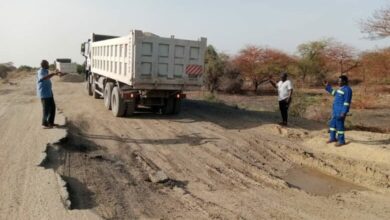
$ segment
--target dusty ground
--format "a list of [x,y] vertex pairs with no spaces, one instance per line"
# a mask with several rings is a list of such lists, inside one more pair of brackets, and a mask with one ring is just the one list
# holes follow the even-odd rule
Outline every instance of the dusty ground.
[[[46,130],[40,129],[40,117],[41,113],[40,104],[35,96],[35,89],[30,77],[22,81],[14,81],[11,83],[4,83],[0,82],[0,193],[0,219],[98,219],[97,215],[89,211],[70,211],[65,208],[66,204],[67,193],[62,186],[64,183],[53,170],[39,166],[45,157],[44,153],[47,143],[57,142],[55,141],[66,136],[66,129],[58,129]],[[57,122],[63,125],[65,121],[63,116],[58,115]]]
[[[15,85],[1,85],[0,94],[1,105],[0,109],[1,159],[1,174],[0,191],[2,200],[0,207],[1,219],[37,219],[33,214],[41,219],[52,219],[53,213],[63,216],[80,214],[86,217],[95,214],[107,219],[134,219],[141,218],[164,219],[390,219],[390,135],[357,131],[347,132],[349,144],[339,149],[323,143],[327,140],[326,128],[320,123],[294,117],[290,128],[282,128],[274,124],[279,120],[279,114],[272,111],[256,111],[239,109],[222,104],[193,100],[186,100],[182,113],[178,116],[165,116],[142,112],[131,118],[115,118],[104,107],[102,100],[95,100],[85,94],[83,84],[74,79],[54,82],[55,99],[60,112],[66,116],[68,136],[56,144],[46,144],[62,137],[52,134],[62,130],[40,130],[40,106],[34,95],[34,84],[30,77]],[[71,210],[67,211],[61,203],[61,186],[55,184],[54,169],[67,183]],[[48,156],[42,163],[46,170],[36,165],[42,162],[41,153],[45,148]],[[49,205],[57,207],[40,209]]]
[[[353,86],[354,95],[350,112],[346,125],[348,129],[368,131],[373,131],[383,133],[390,133],[390,85],[385,86],[379,86],[381,90],[372,86],[368,90],[368,95],[362,97],[363,89],[360,87]],[[320,88],[314,89],[299,89],[298,95],[296,91],[293,96],[293,103],[290,109],[290,115],[300,116],[308,119],[317,121],[325,124],[330,119],[333,97],[326,93],[324,89]],[[223,103],[236,108],[258,111],[278,111],[277,95],[269,91],[262,95],[243,95],[217,94],[212,96],[207,92],[189,92],[188,97],[195,100],[206,100],[210,102]],[[367,108],[362,108],[361,100],[366,101]]]

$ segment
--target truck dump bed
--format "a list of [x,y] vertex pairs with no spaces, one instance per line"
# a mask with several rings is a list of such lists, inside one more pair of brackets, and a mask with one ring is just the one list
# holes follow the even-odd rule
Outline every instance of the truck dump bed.
[[204,71],[204,57],[207,44],[205,37],[197,41],[177,39],[173,37],[169,38],[160,37],[154,34],[134,30],[128,36],[118,37],[107,36],[107,39],[102,40],[104,35],[92,36],[92,39],[98,38],[98,41],[92,41],[91,46],[91,72],[113,79],[126,84],[135,89],[179,90],[194,90],[199,89],[203,82],[202,75]]
[[67,58],[57,58],[55,61],[55,65],[57,70],[64,73],[77,73],[77,64],[71,62],[71,59]]

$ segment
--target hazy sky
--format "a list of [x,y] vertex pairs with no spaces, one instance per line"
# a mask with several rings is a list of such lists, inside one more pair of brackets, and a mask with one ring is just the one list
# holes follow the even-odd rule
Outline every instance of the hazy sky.
[[18,65],[27,65],[38,66],[41,59],[48,59],[51,63],[56,58],[68,58],[81,63],[84,59],[80,54],[80,44],[88,38],[91,32],[114,35],[127,35],[131,29],[138,29],[164,36],[174,35],[179,38],[197,39],[202,36],[207,37],[209,43],[214,45],[217,49],[231,54],[235,53],[248,44],[252,44],[276,48],[295,54],[297,45],[309,41],[330,37],[349,44],[361,50],[390,46],[390,39],[375,41],[364,39],[364,35],[360,33],[358,23],[361,19],[369,17],[374,11],[389,4],[387,0],[253,0],[102,0],[0,0],[0,63],[11,61]]

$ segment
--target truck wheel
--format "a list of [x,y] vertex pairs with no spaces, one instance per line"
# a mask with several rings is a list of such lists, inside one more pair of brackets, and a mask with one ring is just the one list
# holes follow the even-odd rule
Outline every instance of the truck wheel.
[[159,113],[161,108],[160,106],[152,106],[151,109],[152,112],[155,113]]
[[97,87],[95,77],[93,77],[92,82],[92,88],[91,86],[92,90],[93,96],[96,100],[97,99],[99,98],[99,95],[96,91]]
[[110,110],[111,110],[111,96],[114,85],[113,83],[109,82],[107,83],[106,84],[104,90],[103,96],[104,100],[104,104],[107,109]]
[[173,115],[174,114],[179,114],[181,110],[181,99],[176,99],[174,103]]
[[135,101],[130,101],[132,102],[128,102],[126,105],[126,115],[128,116],[132,116],[134,113],[136,108],[136,104]]
[[123,117],[125,113],[126,108],[126,104],[120,95],[119,90],[117,86],[115,86],[112,91],[111,98],[111,108],[112,112],[115,117]]
[[165,114],[172,114],[174,109],[174,103],[175,105],[174,100],[175,102],[174,98],[167,98],[166,101],[165,105],[162,108],[162,113]]
[[86,90],[88,95],[91,96],[93,95],[91,85],[89,78],[88,76],[86,83]]

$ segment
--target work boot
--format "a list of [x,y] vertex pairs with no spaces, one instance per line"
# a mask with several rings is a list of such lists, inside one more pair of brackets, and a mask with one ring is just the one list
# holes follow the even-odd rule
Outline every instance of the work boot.
[[337,139],[335,140],[329,140],[325,143],[329,144],[332,143],[339,141]]
[[344,143],[337,143],[336,142],[335,147],[340,147],[346,144]]
[[287,122],[279,122],[278,124],[282,126],[287,126]]

